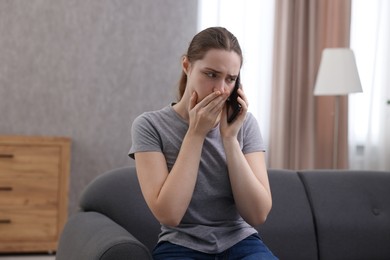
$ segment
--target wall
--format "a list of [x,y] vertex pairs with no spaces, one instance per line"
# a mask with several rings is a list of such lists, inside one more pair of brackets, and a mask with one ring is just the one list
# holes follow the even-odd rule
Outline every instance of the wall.
[[9,0],[0,2],[0,135],[34,135],[67,136],[72,139],[72,151],[70,195],[70,214],[77,210],[77,203],[83,189],[93,178],[110,169],[135,164],[126,154],[131,145],[130,126],[135,117],[145,111],[158,109],[175,100],[176,94],[176,86],[180,73],[180,60],[196,30],[197,8],[197,1],[167,0],[157,3],[152,0],[118,0],[114,1],[96,0],[29,0]]

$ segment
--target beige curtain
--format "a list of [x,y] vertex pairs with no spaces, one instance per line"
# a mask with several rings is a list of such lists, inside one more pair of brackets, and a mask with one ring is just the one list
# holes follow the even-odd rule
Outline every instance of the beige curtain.
[[[321,56],[322,50],[327,47],[349,47],[349,40],[351,0],[276,0],[275,29],[275,43],[271,116],[269,154],[269,168],[299,169],[332,168],[333,160],[333,131],[334,97],[314,97],[313,90]],[[347,143],[347,99],[343,97],[340,103],[338,155],[338,168],[346,168],[348,164]]]

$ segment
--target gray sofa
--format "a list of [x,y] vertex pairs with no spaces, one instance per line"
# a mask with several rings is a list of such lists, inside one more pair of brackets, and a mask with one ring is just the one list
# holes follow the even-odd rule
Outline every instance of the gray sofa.
[[[390,172],[368,171],[333,171],[325,170],[303,171],[275,170],[270,169],[269,176],[273,199],[273,208],[265,224],[257,228],[263,239],[272,251],[282,260],[313,260],[317,259],[326,260],[369,260],[390,259]],[[151,259],[150,252],[155,245],[160,228],[144,201],[136,177],[135,168],[129,167],[113,170],[98,177],[86,187],[80,202],[80,211],[70,217],[61,235],[56,260],[90,260],[101,259],[108,260]]]

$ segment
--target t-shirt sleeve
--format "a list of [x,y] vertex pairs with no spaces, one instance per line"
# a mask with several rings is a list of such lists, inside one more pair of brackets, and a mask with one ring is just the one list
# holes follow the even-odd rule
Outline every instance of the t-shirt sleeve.
[[152,120],[145,115],[147,114],[142,114],[136,118],[133,122],[131,129],[131,136],[132,142],[130,150],[128,154],[130,157],[134,159],[134,153],[138,152],[157,151],[162,152],[161,145],[161,139],[159,133],[153,124]]
[[251,113],[248,113],[245,122],[243,126],[243,146],[242,150],[244,154],[255,152],[259,152],[259,151],[263,152],[267,151],[261,134],[260,128],[256,119]]

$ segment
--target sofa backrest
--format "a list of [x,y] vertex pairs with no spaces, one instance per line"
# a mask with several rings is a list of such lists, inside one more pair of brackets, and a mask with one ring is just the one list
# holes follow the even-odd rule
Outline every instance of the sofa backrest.
[[123,227],[147,247],[151,251],[157,243],[158,235],[160,232],[160,225],[154,217],[148,207],[142,195],[138,181],[137,175],[134,167],[125,167],[110,171],[99,176],[92,181],[86,188],[80,200],[80,207],[82,211],[95,211],[105,215]]
[[390,172],[339,170],[335,171],[323,170],[298,172],[306,189],[308,197],[311,203],[314,218],[316,226],[319,249],[319,259],[325,260],[390,259]]
[[[386,172],[342,171],[317,170],[313,171],[303,171],[275,170],[268,170],[273,200],[273,207],[265,223],[257,228],[265,243],[280,259],[287,260],[291,259],[310,260],[320,259],[327,260],[390,259],[390,173]],[[148,208],[141,192],[134,166],[113,170],[98,177],[87,186],[80,201],[81,211],[95,211],[105,215],[123,227],[152,251],[156,243],[160,229],[160,225]]]
[[259,232],[265,243],[278,258],[285,260],[297,260],[313,260],[317,259],[317,249],[315,229],[309,201],[306,195],[305,189],[298,175],[295,171],[283,170],[275,170],[268,170],[269,179],[273,201],[273,205],[270,213],[266,221],[262,226],[258,227]]

